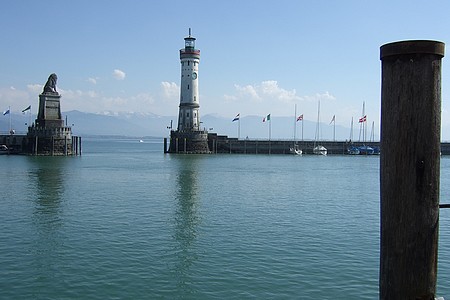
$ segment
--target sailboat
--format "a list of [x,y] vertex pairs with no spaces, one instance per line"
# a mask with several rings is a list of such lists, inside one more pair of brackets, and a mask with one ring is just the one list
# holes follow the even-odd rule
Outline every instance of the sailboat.
[[318,145],[316,146],[317,141],[318,143],[320,132],[320,100],[318,103],[318,114],[316,128],[316,132],[315,139],[314,143],[313,154],[317,155],[321,155],[326,156],[327,154],[327,149],[322,145]]
[[365,113],[365,103],[363,100],[363,105],[362,116],[359,121],[361,123],[360,130],[360,138],[361,136],[361,132],[362,130],[363,140],[363,146],[361,146],[358,148],[360,152],[359,153],[359,154],[364,155],[370,155],[374,154],[374,149],[366,144],[366,138],[367,134],[366,133],[367,129],[366,127],[367,117]]
[[359,155],[360,153],[360,151],[358,147],[354,146],[352,141],[353,139],[353,118],[352,116],[351,124],[351,128],[349,142],[350,146],[347,149],[347,154],[352,155]]
[[296,117],[297,111],[297,105],[295,104],[294,122],[294,140],[293,145],[294,146],[290,147],[290,153],[296,155],[302,155],[302,151],[299,147],[296,141],[296,131],[297,115]]
[[[373,144],[374,142],[374,134],[375,136],[374,129],[374,120],[372,123],[372,127],[370,140]],[[378,155],[380,154],[380,151],[379,147],[372,147],[373,149],[373,154]]]

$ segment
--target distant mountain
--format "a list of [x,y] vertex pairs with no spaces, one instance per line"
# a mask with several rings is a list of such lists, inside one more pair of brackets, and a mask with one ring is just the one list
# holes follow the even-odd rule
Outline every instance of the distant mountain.
[[[62,113],[63,117],[72,128],[74,134],[79,136],[98,135],[115,135],[139,137],[149,136],[156,137],[168,137],[170,132],[168,128],[173,120],[174,130],[177,125],[177,116],[161,116],[149,113],[112,113],[108,112],[101,114],[87,113],[74,110]],[[262,122],[262,116],[249,116],[241,117],[240,121],[232,122],[232,118],[226,118],[213,114],[201,115],[201,127],[213,132],[231,137],[238,137],[238,128],[240,124],[240,138],[263,139],[268,139],[270,126],[270,134],[272,139],[287,139],[292,140],[294,136],[294,126],[296,126],[296,140],[302,140],[302,122],[294,122],[293,117],[272,117],[270,122]],[[27,125],[30,121],[30,116],[26,114],[11,114],[12,126],[19,135],[27,132]],[[303,139],[308,140],[315,140],[316,122],[304,120],[303,125]],[[320,136],[321,140],[333,140],[333,125],[322,123]],[[336,140],[345,140],[350,138],[350,129],[342,126],[336,126]],[[0,134],[6,134],[9,129],[9,116],[0,116]],[[360,133],[359,124],[355,124],[353,137],[354,141],[359,140]],[[367,129],[367,141],[370,137],[371,128]],[[33,122],[37,115],[33,115],[31,122]],[[376,133],[375,140],[380,139]]]
[[152,114],[145,115],[136,113],[136,114],[121,113],[115,114],[100,114],[86,113],[78,111],[70,111],[62,114],[68,117],[67,118],[68,123],[72,128],[74,134],[79,135],[107,135],[140,136],[151,136],[158,137],[167,136],[169,131],[168,131],[167,127],[170,122],[171,117],[163,117]]

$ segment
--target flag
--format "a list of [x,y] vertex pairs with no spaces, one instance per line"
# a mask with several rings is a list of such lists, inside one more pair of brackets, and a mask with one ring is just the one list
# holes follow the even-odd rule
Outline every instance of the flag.
[[334,122],[335,120],[335,115],[333,115],[332,120],[331,118],[330,124]]
[[298,116],[296,121],[302,121],[303,119],[303,114],[299,116]]
[[366,116],[367,115],[364,116],[359,119],[359,123],[361,123],[366,122],[366,118],[367,120]]
[[270,116],[272,115],[268,114],[266,118],[267,121],[270,121]]
[[8,114],[10,114],[10,109],[9,109],[3,112],[3,114],[4,116]]
[[264,117],[262,122],[265,122],[266,121],[266,117]]
[[22,109],[22,113],[27,112],[25,111],[31,110],[31,105],[28,106],[28,107],[23,110]]
[[240,113],[236,115],[236,116],[232,121],[232,122],[237,121],[240,119]]

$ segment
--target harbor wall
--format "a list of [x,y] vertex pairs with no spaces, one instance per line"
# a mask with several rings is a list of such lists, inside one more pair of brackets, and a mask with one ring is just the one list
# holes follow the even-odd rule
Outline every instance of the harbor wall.
[[[227,136],[210,133],[208,136],[208,142],[211,153],[249,154],[290,154],[290,148],[293,147],[294,141],[292,140],[271,140],[243,139],[231,138]],[[315,143],[314,141],[309,140],[307,141],[296,141],[297,144],[304,154],[313,154],[313,148],[319,144],[327,148],[328,155],[340,155],[347,154],[347,149],[352,146],[360,147],[364,145],[382,150],[379,141],[370,142],[348,141],[320,141]],[[446,142],[441,144],[441,155],[450,155],[450,143]]]
[[[294,140],[264,140],[244,139],[230,138],[226,136],[222,136],[215,134],[209,134],[208,141],[210,149],[213,153],[251,154],[290,154],[290,148],[292,148],[294,144]],[[364,143],[352,143],[348,141],[322,141],[318,142],[310,141],[297,141],[296,143],[303,153],[304,154],[313,154],[313,148],[319,144],[327,148],[328,154],[337,155],[347,154],[347,149],[351,146],[362,146]],[[366,142],[365,145],[372,147],[379,147],[379,142]]]
[[71,136],[69,139],[64,136],[52,136],[48,137],[42,136],[17,135],[0,135],[0,145],[6,145],[9,151],[9,154],[41,155],[49,155],[54,156],[63,155],[81,155],[81,137],[75,136]]

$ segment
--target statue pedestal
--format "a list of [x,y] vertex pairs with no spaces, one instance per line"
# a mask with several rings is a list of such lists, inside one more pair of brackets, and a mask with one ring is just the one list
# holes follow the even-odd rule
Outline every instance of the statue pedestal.
[[61,95],[57,94],[45,93],[39,94],[39,108],[38,115],[36,121],[36,126],[43,127],[49,127],[53,128],[57,127],[61,127],[65,124],[61,116],[60,101]]
[[71,155],[73,150],[72,143],[72,136],[71,127],[64,126],[64,121],[61,116],[60,101],[61,96],[56,93],[45,92],[39,95],[39,106],[38,115],[34,125],[28,128],[28,136],[32,143],[30,148],[32,153],[38,155]]
[[171,136],[169,148],[169,153],[191,153],[196,154],[211,153],[208,146],[208,131],[171,131]]

